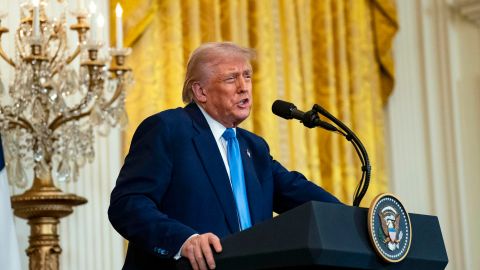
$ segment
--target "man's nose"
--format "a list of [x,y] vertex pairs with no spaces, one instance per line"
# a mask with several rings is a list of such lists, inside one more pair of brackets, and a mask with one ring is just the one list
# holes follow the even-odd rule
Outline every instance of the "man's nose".
[[247,79],[242,76],[239,76],[237,80],[237,89],[241,91],[245,91],[247,90],[247,86],[248,84]]

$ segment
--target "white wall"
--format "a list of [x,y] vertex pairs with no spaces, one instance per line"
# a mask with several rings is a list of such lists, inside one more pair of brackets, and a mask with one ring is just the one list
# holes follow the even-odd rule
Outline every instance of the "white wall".
[[[480,144],[477,140],[480,136],[480,27],[458,13],[457,2],[442,0],[397,0],[400,29],[395,42],[396,87],[387,107],[391,178],[391,189],[403,200],[409,212],[438,215],[450,262],[447,269],[469,270],[480,269],[480,262],[477,245],[480,239],[480,216],[478,195],[480,191]],[[480,8],[479,0],[476,6]]]
[[[98,270],[121,269],[124,259],[123,240],[113,229],[108,221],[107,212],[111,190],[114,186],[117,175],[121,165],[121,135],[117,127],[107,138],[96,136],[95,152],[96,156],[93,164],[88,164],[81,170],[78,182],[60,184],[59,186],[63,191],[73,193],[87,198],[88,203],[74,208],[74,213],[67,217],[62,219],[59,228],[61,246],[63,250],[60,257],[61,269],[76,270],[83,270],[87,269]],[[4,35],[1,43],[9,55],[13,57],[14,49],[13,32],[18,25],[19,17],[19,4],[24,1],[0,0],[0,11],[7,10],[9,14],[6,20],[2,21],[2,25],[9,28],[10,32]],[[29,228],[24,219],[15,218],[16,226],[22,260],[22,269],[28,269],[28,259],[25,253],[28,243]],[[104,40],[108,43],[108,0],[96,1],[98,9],[105,16],[106,26],[104,30]],[[12,69],[0,59],[1,77],[6,87],[13,73]],[[59,10],[55,0],[50,0],[48,14],[54,16]],[[76,44],[76,32],[68,31],[70,45]],[[70,10],[76,7],[76,0],[69,0],[71,6]],[[12,189],[12,194],[20,194],[22,190]],[[68,14],[69,25],[75,20]],[[85,0],[86,7],[90,1]]]

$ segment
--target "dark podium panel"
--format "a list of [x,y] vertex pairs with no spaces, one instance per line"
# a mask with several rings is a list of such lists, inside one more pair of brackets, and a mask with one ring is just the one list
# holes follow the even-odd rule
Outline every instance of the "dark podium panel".
[[[433,216],[410,214],[412,229],[412,239],[410,251],[405,259],[399,263],[390,263],[384,262],[376,254],[370,241],[367,226],[368,209],[341,205],[317,202],[310,202],[289,211],[270,220],[257,225],[249,229],[222,239],[223,252],[215,255],[217,270],[280,269],[402,269],[412,270],[419,269],[426,270],[443,269],[447,266],[448,260],[438,220]],[[177,264],[177,269],[191,269],[188,261],[183,259]]]

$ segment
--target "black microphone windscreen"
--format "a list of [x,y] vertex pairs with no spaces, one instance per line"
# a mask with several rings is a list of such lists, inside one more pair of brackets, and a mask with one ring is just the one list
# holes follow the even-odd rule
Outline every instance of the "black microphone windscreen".
[[292,103],[280,100],[276,100],[272,105],[272,112],[276,115],[286,119],[292,119],[292,110],[296,109],[296,106]]

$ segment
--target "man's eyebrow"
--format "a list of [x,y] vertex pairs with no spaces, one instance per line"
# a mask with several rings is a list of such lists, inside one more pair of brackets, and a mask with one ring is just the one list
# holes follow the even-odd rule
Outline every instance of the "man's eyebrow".
[[224,73],[220,74],[220,77],[223,78],[230,76],[240,76],[242,74],[253,74],[253,70],[250,68],[247,69],[238,71],[238,70],[225,71]]
[[222,74],[222,76],[226,76],[237,75],[237,76],[242,73],[244,72],[238,71],[226,71],[226,72]]
[[233,75],[237,75],[237,76],[241,73],[237,71],[233,71],[231,72],[227,72],[222,74],[222,77],[227,77]]

